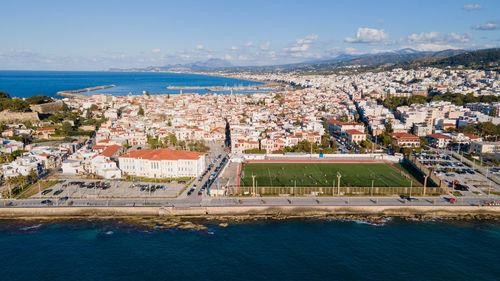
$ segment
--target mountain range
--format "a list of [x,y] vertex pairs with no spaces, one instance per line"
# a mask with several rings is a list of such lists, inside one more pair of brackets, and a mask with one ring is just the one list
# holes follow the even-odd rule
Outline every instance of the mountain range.
[[228,61],[223,59],[213,58],[208,60],[186,64],[180,64],[129,69],[109,69],[109,71],[146,71],[207,72],[240,72],[244,71],[257,73],[274,72],[285,72],[318,73],[324,74],[333,73],[350,69],[354,66],[360,71],[388,70],[394,68],[404,68],[404,69],[428,66],[439,67],[456,67],[461,66],[469,68],[475,68],[497,70],[500,62],[500,49],[487,49],[475,51],[457,50],[446,50],[435,52],[423,52],[408,48],[395,51],[373,54],[351,55],[353,54],[341,54],[333,58],[289,64],[262,66],[234,66]]

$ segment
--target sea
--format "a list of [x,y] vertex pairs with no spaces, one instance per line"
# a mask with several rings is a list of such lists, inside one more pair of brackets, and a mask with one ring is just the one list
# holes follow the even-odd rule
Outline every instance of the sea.
[[[0,70],[0,91],[9,93],[11,97],[28,97],[34,95],[44,95],[56,98],[63,98],[55,95],[58,91],[73,90],[106,85],[116,85],[116,87],[88,92],[83,92],[80,94],[90,94],[105,93],[115,95],[141,95],[146,91],[150,94],[179,94],[181,90],[167,89],[168,86],[179,87],[194,87],[225,86],[230,87],[264,85],[260,82],[213,76],[179,73],[135,72],[103,72],[67,71],[16,71]],[[194,93],[205,94],[209,92],[207,89],[190,89],[188,90],[183,90],[183,93]],[[230,93],[230,91],[218,91],[212,93],[225,94]],[[233,91],[233,93],[247,93],[247,91]]]
[[[232,223],[226,228],[212,222],[204,223],[208,230],[157,229],[119,220],[99,219],[76,219],[64,221],[28,221],[0,220],[0,280],[7,280],[500,280],[500,224],[496,222],[435,220],[420,222],[392,218],[381,224],[359,221],[315,219],[289,220],[266,220]],[[39,94],[54,96],[57,91],[77,89],[114,83],[117,87],[103,91],[114,95],[140,94],[146,90],[153,94],[178,93],[167,91],[166,86],[225,86],[256,85],[256,82],[209,76],[185,74],[152,73],[69,72],[39,71],[0,71],[0,89],[14,96],[23,97]]]
[[8,221],[0,224],[0,275],[3,280],[500,280],[499,254],[500,244],[500,225],[496,223],[436,221],[416,222],[394,219],[383,224],[373,224],[362,221],[315,220],[310,219],[277,221],[271,220],[231,223],[226,228],[214,223],[207,223],[208,230],[153,229],[114,220],[95,219],[87,220],[78,219],[70,221],[34,221],[24,222]]

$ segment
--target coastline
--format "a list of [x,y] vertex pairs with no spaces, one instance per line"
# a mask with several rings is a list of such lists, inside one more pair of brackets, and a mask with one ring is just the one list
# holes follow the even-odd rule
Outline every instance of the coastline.
[[333,206],[311,207],[279,206],[274,207],[264,206],[230,206],[226,207],[188,207],[184,208],[168,207],[24,207],[0,208],[0,218],[75,218],[80,217],[103,218],[138,217],[208,218],[212,219],[223,218],[232,218],[236,220],[260,218],[279,218],[284,219],[289,218],[342,217],[350,216],[366,218],[392,217],[429,218],[436,217],[454,219],[500,219],[500,206]]

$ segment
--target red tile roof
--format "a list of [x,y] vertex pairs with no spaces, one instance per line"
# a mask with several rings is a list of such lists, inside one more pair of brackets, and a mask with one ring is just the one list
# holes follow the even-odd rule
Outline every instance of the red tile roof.
[[149,150],[140,150],[132,151],[127,154],[120,156],[120,158],[131,158],[153,160],[159,161],[162,160],[198,160],[205,153],[187,151],[181,150],[175,150],[168,148],[163,149]]
[[121,147],[120,145],[115,145],[117,144],[109,146],[100,154],[107,157],[110,157],[116,153]]
[[397,140],[413,140],[418,141],[420,140],[418,136],[412,134],[406,133],[394,133],[390,134],[392,138],[393,138]]
[[351,130],[346,130],[345,132],[351,135],[362,135],[365,133],[358,131],[360,130],[349,129]]
[[450,137],[438,134],[432,134],[428,135],[428,137],[432,138],[441,139],[451,139]]

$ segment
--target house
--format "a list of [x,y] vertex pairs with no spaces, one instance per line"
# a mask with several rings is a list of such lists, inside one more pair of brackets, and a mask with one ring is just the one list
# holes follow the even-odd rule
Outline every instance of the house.
[[54,127],[50,127],[48,128],[40,128],[36,129],[35,133],[34,134],[37,138],[44,139],[50,139],[51,135],[54,135],[55,133],[55,129]]
[[351,129],[352,130],[347,130],[346,129],[345,134],[350,143],[359,143],[365,140],[366,140],[366,134],[362,132],[357,130]]
[[364,132],[364,125],[361,123],[349,123],[343,122],[333,119],[328,119],[328,128],[330,133],[332,133],[335,131],[340,132],[344,132],[347,130],[357,130],[363,132]]
[[85,173],[85,170],[82,164],[81,165],[81,161],[77,160],[67,159],[62,162],[62,167],[61,165],[62,171],[62,173],[66,175],[75,175]]
[[418,136],[412,134],[406,133],[392,133],[390,135],[392,139],[393,144],[403,147],[415,147],[420,146],[420,140]]
[[448,136],[439,134],[431,134],[426,137],[429,139],[429,144],[432,146],[440,148],[444,148],[448,146],[448,145],[452,140],[452,138]]
[[261,148],[267,151],[265,152],[269,154],[275,151],[282,151],[285,147],[285,142],[281,139],[276,139],[266,138],[261,140]]
[[90,160],[90,172],[94,174],[102,177],[106,179],[116,179],[121,178],[122,172],[117,166],[115,161],[110,160],[110,158],[100,153]]
[[152,178],[165,178],[188,177],[196,177],[203,173],[205,166],[205,154],[203,153],[180,150],[175,150],[168,148],[163,149],[147,150],[140,150],[132,151],[119,157],[119,166],[122,172],[131,175]]
[[257,141],[241,139],[235,139],[237,140],[232,140],[231,145],[231,152],[234,154],[242,154],[246,151],[250,149],[259,149],[259,142]]
[[27,176],[32,172],[30,171],[35,171],[37,175],[42,174],[45,168],[42,160],[36,157],[29,153],[25,153],[22,157],[19,157],[11,163],[7,163],[2,165],[2,170],[4,177],[8,178],[11,177],[15,177],[19,175]]
[[112,160],[116,158],[122,149],[122,146],[118,145],[115,145],[117,144],[106,147],[100,154]]

